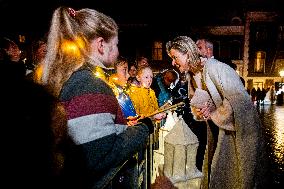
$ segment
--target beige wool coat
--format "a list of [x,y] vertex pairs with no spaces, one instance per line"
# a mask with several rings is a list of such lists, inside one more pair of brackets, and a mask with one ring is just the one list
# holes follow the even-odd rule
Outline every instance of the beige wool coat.
[[[234,69],[225,64],[220,62],[215,59],[209,59],[204,66],[202,74],[202,82],[206,85],[206,89],[215,105],[216,109],[211,114],[211,119],[219,128],[219,133],[217,146],[212,158],[211,173],[208,175],[208,149],[212,147],[211,134],[208,132],[208,140],[207,147],[204,159],[203,168],[204,179],[202,183],[202,188],[219,189],[248,189],[255,188],[255,177],[257,161],[261,125],[256,108],[255,108],[238,75]],[[207,174],[209,177],[210,181],[208,182]]]

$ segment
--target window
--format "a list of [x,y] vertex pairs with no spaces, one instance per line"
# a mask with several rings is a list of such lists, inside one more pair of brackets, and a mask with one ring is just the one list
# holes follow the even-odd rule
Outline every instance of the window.
[[155,41],[153,45],[152,52],[152,59],[155,60],[162,60],[162,51],[163,53],[162,49],[163,51],[162,46],[162,42],[158,41]]
[[253,86],[256,90],[259,88],[262,90],[263,88],[263,82],[255,82],[254,81]]
[[19,41],[20,43],[24,43],[25,41],[25,36],[23,35],[19,35]]
[[235,26],[239,26],[242,25],[242,21],[240,17],[233,17],[231,20],[231,24]]
[[268,34],[266,26],[262,26],[258,28],[257,29],[255,34],[256,40],[256,41],[261,42],[266,41],[268,40],[268,36],[267,36]]
[[241,58],[241,43],[239,41],[235,40],[233,41],[231,41],[230,48],[230,57],[234,60],[240,60]]
[[264,73],[265,71],[265,63],[266,53],[263,51],[257,51],[256,54],[254,66],[254,72]]

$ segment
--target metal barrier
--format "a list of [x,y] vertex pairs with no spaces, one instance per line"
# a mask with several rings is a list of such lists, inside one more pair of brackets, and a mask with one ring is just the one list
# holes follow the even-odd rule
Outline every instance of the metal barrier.
[[111,169],[97,182],[95,184],[91,189],[122,189],[120,188],[127,189],[149,189],[151,184],[151,180],[152,158],[150,157],[152,153],[150,153],[152,144],[150,144],[150,137],[149,135],[146,146],[141,150],[128,159],[119,166]]
[[154,169],[153,171],[154,163],[154,154],[153,152],[159,148],[159,135],[160,123],[154,125],[154,132],[148,136],[147,142],[144,148],[137,152],[131,157],[121,164],[120,166],[113,168],[97,182],[93,187],[93,189],[122,189],[120,188],[127,189],[150,189],[153,177]]

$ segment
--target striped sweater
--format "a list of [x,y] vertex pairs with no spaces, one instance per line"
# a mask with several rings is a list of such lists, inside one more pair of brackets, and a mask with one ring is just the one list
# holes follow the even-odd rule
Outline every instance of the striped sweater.
[[72,74],[61,90],[60,99],[64,103],[68,118],[68,133],[75,144],[80,157],[83,157],[83,163],[86,167],[87,171],[93,173],[105,172],[110,168],[117,165],[132,156],[133,154],[144,146],[149,132],[147,126],[142,124],[138,126],[128,127],[126,126],[121,109],[113,92],[109,85],[99,78],[94,76],[92,70],[87,67],[83,67]]

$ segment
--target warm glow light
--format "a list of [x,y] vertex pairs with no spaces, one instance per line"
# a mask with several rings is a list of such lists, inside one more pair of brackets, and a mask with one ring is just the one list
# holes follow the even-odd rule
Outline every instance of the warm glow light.
[[110,80],[106,77],[105,73],[101,67],[97,67],[93,70],[92,71],[95,77],[99,78],[106,82],[112,89],[116,97],[118,97],[120,91],[118,87]]
[[75,41],[68,40],[64,40],[61,45],[61,50],[62,48],[63,53],[65,53],[69,55],[77,56],[77,57],[81,55],[80,49],[81,49],[85,47],[84,42],[81,38],[80,39],[79,37],[75,39]]
[[280,70],[282,71],[279,71],[280,76],[283,77],[284,77],[284,70]]
[[35,71],[35,78],[34,78],[36,82],[39,82],[37,83],[41,82],[41,80],[43,73],[43,64],[39,64]]
[[116,81],[118,81],[118,78],[116,77],[111,78]]
[[97,72],[94,73],[96,77],[101,78],[102,76],[102,74],[101,73],[97,71]]

